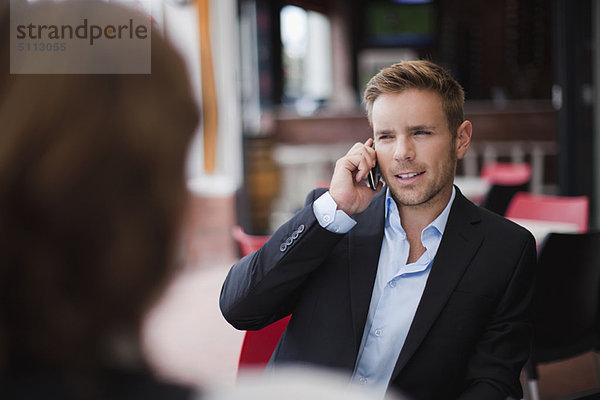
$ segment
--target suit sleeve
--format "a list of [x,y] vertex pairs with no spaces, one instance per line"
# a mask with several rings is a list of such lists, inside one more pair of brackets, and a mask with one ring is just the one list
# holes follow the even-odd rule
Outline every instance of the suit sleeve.
[[530,235],[529,239],[524,242],[519,259],[505,292],[488,324],[481,339],[477,344],[475,351],[468,364],[466,374],[465,389],[459,399],[466,400],[493,399],[504,400],[511,397],[522,398],[522,390],[519,379],[521,370],[529,355],[532,331],[531,324],[531,306],[534,283],[534,274],[536,262],[535,240]]
[[227,321],[237,329],[248,330],[259,330],[293,312],[295,300],[301,292],[303,284],[313,271],[320,266],[344,235],[333,233],[321,227],[315,217],[311,205],[324,191],[312,191],[307,198],[306,206],[279,228],[259,250],[239,260],[230,270],[222,287],[219,304],[223,315]]

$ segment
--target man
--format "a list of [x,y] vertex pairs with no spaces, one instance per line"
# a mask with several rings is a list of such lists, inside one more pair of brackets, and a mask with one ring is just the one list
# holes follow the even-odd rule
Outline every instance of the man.
[[[428,61],[401,62],[384,69],[368,82],[364,98],[374,137],[355,145],[336,164],[328,193],[314,192],[307,198],[307,206],[281,227],[261,249],[234,264],[224,284],[219,304],[226,319],[238,329],[258,329],[291,313],[292,318],[272,358],[271,365],[298,362],[348,370],[356,383],[397,389],[415,399],[503,399],[523,396],[518,376],[527,357],[530,332],[529,312],[535,256],[535,240],[526,230],[469,202],[453,184],[457,160],[463,158],[471,141],[472,125],[463,118],[464,92],[458,83],[442,68]],[[377,163],[386,187],[380,183],[375,192],[362,182]]]

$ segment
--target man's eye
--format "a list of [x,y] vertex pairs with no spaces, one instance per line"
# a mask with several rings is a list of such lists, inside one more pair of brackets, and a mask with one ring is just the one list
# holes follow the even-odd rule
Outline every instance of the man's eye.
[[420,130],[415,132],[415,135],[428,135],[432,132],[428,131]]

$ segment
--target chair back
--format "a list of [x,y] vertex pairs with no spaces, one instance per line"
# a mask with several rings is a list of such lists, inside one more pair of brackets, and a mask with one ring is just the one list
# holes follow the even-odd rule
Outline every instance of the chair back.
[[551,233],[540,246],[536,276],[536,286],[533,302],[533,317],[534,336],[532,350],[532,358],[536,363],[555,361],[574,356],[593,349],[600,345],[598,326],[600,315],[600,231],[579,234]]
[[486,180],[493,185],[512,186],[516,186],[526,184],[531,180],[531,167],[526,163],[491,162],[487,162],[482,168],[480,173],[480,177]]
[[279,341],[289,322],[291,316],[287,316],[280,320],[271,324],[266,327],[256,331],[246,331],[242,344],[238,364],[238,373],[245,368],[253,368],[251,369],[263,368],[267,365]]
[[246,234],[242,227],[235,225],[232,230],[232,234],[237,244],[238,244],[241,256],[247,255],[259,249],[271,236],[265,235],[263,236]]
[[483,200],[481,206],[500,215],[505,215],[507,208],[513,197],[518,192],[523,191],[527,191],[531,177],[531,167],[526,163],[491,162],[484,164],[479,176],[489,182],[491,186]]
[[522,192],[518,192],[513,198],[508,206],[506,213],[506,218],[520,218],[575,223],[578,227],[578,233],[585,233],[588,229],[589,205],[589,200],[587,196],[556,196],[533,194]]
[[[245,368],[264,368],[270,359],[274,350],[290,319],[290,315],[282,319],[271,324],[264,328],[254,331],[246,331],[243,339],[238,362],[238,372]],[[257,250],[268,240],[270,236],[261,236],[248,234],[239,226],[234,226],[232,234],[239,246],[241,255],[245,256]]]

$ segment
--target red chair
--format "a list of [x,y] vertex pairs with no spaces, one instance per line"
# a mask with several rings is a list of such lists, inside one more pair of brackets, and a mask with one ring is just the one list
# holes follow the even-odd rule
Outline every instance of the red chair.
[[[271,324],[264,328],[256,331],[246,331],[243,340],[238,363],[238,372],[245,368],[264,368],[267,364],[274,350],[290,319],[290,315],[280,320]],[[233,227],[233,236],[240,248],[241,255],[244,256],[253,252],[260,248],[269,238],[269,236],[263,236],[249,235],[239,226]]]
[[480,173],[480,177],[486,180],[491,184],[507,186],[514,186],[528,183],[531,177],[531,167],[526,163],[489,162],[484,165]]
[[283,333],[289,322],[291,316],[287,316],[280,320],[271,324],[266,327],[256,331],[246,331],[242,344],[238,364],[238,373],[245,368],[249,368],[256,369],[265,367],[270,359]]
[[531,175],[531,169],[529,165],[525,163],[492,162],[484,165],[480,173],[480,177],[489,183],[490,187],[485,197],[480,203],[481,206],[500,215],[505,215],[506,210],[508,205],[516,193],[522,191],[527,191]]
[[589,200],[587,196],[561,196],[539,195],[522,192],[519,192],[514,196],[507,209],[506,214],[506,218],[519,218],[563,222],[570,222],[578,225],[578,233],[584,233],[588,231]]
[[235,225],[232,230],[232,234],[235,240],[238,245],[240,250],[241,256],[247,255],[257,250],[268,240],[270,236],[266,235],[263,236],[246,234],[242,227]]

